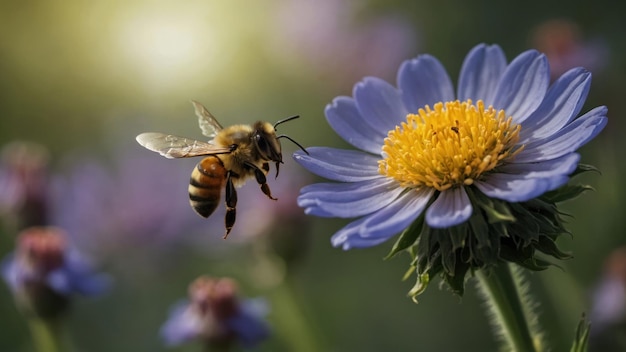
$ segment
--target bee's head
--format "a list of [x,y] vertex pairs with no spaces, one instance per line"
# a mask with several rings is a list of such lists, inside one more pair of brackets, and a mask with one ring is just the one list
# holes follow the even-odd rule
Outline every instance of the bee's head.
[[300,116],[296,115],[276,122],[272,127],[271,123],[259,121],[254,124],[255,133],[253,139],[254,144],[261,158],[275,162],[277,170],[276,176],[278,176],[279,165],[282,161],[281,145],[279,139],[282,138],[286,138],[295,144],[306,153],[308,153],[300,144],[288,136],[284,135],[276,136],[276,127],[280,124],[297,118]]
[[253,138],[253,142],[257,151],[262,159],[272,161],[279,163],[282,163],[281,145],[276,135],[274,127],[269,123],[260,121],[255,123],[254,129],[255,131]]

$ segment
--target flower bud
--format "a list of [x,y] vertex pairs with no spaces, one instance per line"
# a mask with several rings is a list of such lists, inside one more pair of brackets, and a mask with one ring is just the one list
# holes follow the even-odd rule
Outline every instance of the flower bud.
[[87,264],[74,255],[70,250],[66,235],[61,229],[53,227],[31,227],[24,230],[18,235],[16,250],[5,259],[2,264],[2,275],[12,291],[19,307],[26,313],[43,318],[55,318],[66,311],[71,298],[74,294],[91,295],[100,293],[105,290],[108,285],[108,279],[103,276],[93,274]]

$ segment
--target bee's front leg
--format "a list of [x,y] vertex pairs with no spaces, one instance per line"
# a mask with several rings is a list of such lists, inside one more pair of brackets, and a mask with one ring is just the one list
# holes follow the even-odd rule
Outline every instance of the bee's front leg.
[[233,172],[228,170],[226,179],[225,196],[226,207],[225,224],[226,232],[223,238],[226,239],[235,223],[236,219],[237,192],[232,182]]
[[[266,182],[266,176],[264,171],[257,166],[253,164],[248,164],[254,171],[255,178],[257,182],[261,187],[262,192],[271,199],[274,200],[278,200],[272,196],[271,191],[269,187]],[[267,164],[264,164],[264,168]]]

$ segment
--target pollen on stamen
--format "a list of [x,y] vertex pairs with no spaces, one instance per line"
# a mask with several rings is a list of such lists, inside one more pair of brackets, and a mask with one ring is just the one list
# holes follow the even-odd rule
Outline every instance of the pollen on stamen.
[[457,101],[435,104],[432,109],[427,105],[416,114],[407,114],[407,121],[389,132],[382,148],[384,159],[379,162],[379,171],[382,175],[393,178],[403,186],[412,188],[429,187],[442,191],[453,187],[471,185],[483,175],[514,156],[522,150],[523,146],[518,146],[520,125],[513,123],[512,117],[507,117],[503,110],[496,111],[492,106],[485,107],[481,99],[474,104],[470,99],[463,102]]

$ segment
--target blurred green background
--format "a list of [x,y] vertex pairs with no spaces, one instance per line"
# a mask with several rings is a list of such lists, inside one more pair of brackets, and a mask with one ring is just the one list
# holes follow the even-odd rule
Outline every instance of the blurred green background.
[[[49,149],[51,172],[72,185],[71,172],[88,160],[116,174],[109,191],[123,204],[129,202],[121,184],[133,178],[133,161],[120,171],[121,160],[152,160],[173,171],[162,173],[137,165],[137,179],[154,177],[176,189],[172,205],[189,214],[186,191],[189,172],[197,160],[168,161],[143,149],[134,140],[134,135],[151,129],[201,139],[189,99],[202,101],[224,125],[262,120],[273,121],[298,113],[303,117],[280,128],[303,145],[348,146],[327,126],[322,109],[337,95],[350,95],[353,84],[369,74],[394,82],[401,61],[428,52],[442,61],[454,81],[467,51],[480,42],[500,44],[509,60],[530,47],[548,53],[555,73],[574,66],[587,66],[595,76],[584,111],[600,105],[609,106],[609,125],[602,134],[581,150],[583,162],[597,166],[603,174],[590,173],[576,179],[597,188],[562,208],[575,216],[568,223],[574,237],[560,242],[575,258],[547,271],[530,275],[533,290],[540,299],[541,321],[556,352],[568,348],[581,312],[590,310],[589,292],[601,276],[604,258],[615,248],[625,244],[622,195],[626,193],[620,182],[626,174],[623,158],[623,83],[626,79],[626,7],[623,2],[605,0],[560,2],[535,0],[522,2],[441,0],[402,1],[278,0],[240,1],[4,1],[0,2],[0,146],[19,139],[37,142]],[[286,188],[267,226],[245,240],[244,228],[255,227],[254,211],[270,202],[260,196],[246,202],[250,210],[242,214],[227,243],[221,240],[221,220],[206,222],[207,229],[183,230],[157,245],[148,232],[103,250],[98,236],[117,239],[121,233],[89,234],[92,254],[101,269],[116,279],[114,289],[102,298],[77,300],[66,326],[79,351],[199,351],[197,344],[166,349],[157,334],[172,304],[186,295],[188,284],[200,274],[235,277],[240,283],[242,297],[267,296],[272,308],[269,316],[275,335],[258,348],[262,351],[297,351],[308,345],[311,351],[489,351],[497,346],[472,281],[461,300],[433,283],[416,306],[406,295],[414,280],[401,281],[409,260],[403,257],[382,261],[393,242],[369,249],[345,252],[331,247],[329,237],[348,221],[304,218],[295,204],[296,187],[315,180],[297,165],[286,163],[279,178],[270,180],[271,189]],[[27,327],[17,310],[6,285],[0,288],[0,351],[33,351]],[[3,256],[12,250],[15,233],[4,225],[0,241]],[[97,222],[116,221],[108,208],[92,213]],[[162,188],[154,187],[138,204],[155,202]],[[284,262],[269,254],[266,245],[278,243]],[[297,147],[283,142],[284,154],[289,156]],[[137,207],[138,216],[153,221]]]

